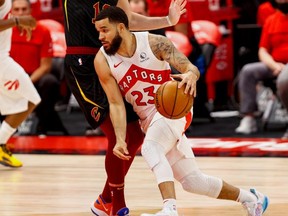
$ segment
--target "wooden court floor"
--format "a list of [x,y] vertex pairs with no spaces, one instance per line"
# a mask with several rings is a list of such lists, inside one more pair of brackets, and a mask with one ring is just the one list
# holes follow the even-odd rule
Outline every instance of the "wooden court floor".
[[[17,156],[23,161],[24,167],[17,169],[12,169],[0,166],[0,216],[86,216],[91,215],[89,206],[101,191],[106,177],[104,170],[104,156],[88,155],[58,155],[18,154]],[[228,182],[245,189],[253,187],[267,194],[270,199],[270,206],[265,215],[270,216],[280,216],[288,215],[288,158],[259,157],[255,158],[247,157],[198,157],[198,163],[203,172],[220,177]],[[161,208],[162,202],[155,182],[154,177],[141,156],[137,156],[126,179],[126,194],[127,204],[131,211],[131,216],[137,216],[144,212],[155,212]],[[217,200],[184,192],[178,183],[176,184],[177,190],[179,212],[181,216],[205,216],[232,216],[245,215],[240,204],[235,202]]]

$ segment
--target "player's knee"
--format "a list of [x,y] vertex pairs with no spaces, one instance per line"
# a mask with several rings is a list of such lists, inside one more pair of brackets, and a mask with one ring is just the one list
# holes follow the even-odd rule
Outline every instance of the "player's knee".
[[222,180],[219,179],[202,173],[200,170],[196,170],[191,173],[183,178],[182,178],[180,182],[184,190],[188,192],[211,197],[216,198],[217,198],[222,188]]
[[158,148],[157,143],[150,141],[146,141],[148,142],[144,142],[141,149],[141,153],[143,157],[147,163],[150,169],[153,169],[160,161],[160,156],[159,152],[157,148]]

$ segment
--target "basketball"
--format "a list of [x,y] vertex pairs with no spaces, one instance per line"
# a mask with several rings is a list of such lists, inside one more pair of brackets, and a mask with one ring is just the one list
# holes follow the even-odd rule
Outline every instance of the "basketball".
[[180,82],[175,80],[171,80],[164,83],[157,89],[154,100],[156,108],[160,114],[167,118],[172,119],[178,119],[183,117],[187,115],[190,111],[193,105],[194,99],[194,97],[189,94],[184,94],[185,86],[184,84],[181,88],[177,88]]

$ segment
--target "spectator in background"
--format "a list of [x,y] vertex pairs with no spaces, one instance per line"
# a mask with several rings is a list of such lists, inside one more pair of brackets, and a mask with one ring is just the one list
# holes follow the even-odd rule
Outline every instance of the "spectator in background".
[[257,14],[257,24],[262,27],[264,24],[264,23],[268,17],[276,11],[276,10],[271,3],[271,1],[269,1],[261,3],[258,7]]
[[0,62],[0,113],[4,118],[0,127],[0,164],[14,168],[22,166],[22,162],[12,155],[7,143],[10,138],[15,132],[18,126],[23,122],[39,103],[42,99],[40,97],[28,76],[20,65],[15,62],[9,55],[11,41],[12,27],[15,26],[21,27],[26,38],[29,40],[31,36],[31,30],[35,27],[36,23],[35,19],[31,16],[11,17],[9,13],[11,9],[11,0],[0,0],[0,57],[1,55]]
[[240,97],[240,113],[244,115],[244,116],[239,125],[236,129],[236,133],[249,134],[257,131],[257,125],[254,114],[257,110],[256,95],[256,86],[259,81],[267,79],[273,79],[277,78],[278,87],[277,90],[283,97],[281,99],[284,104],[288,105],[288,101],[287,94],[283,95],[283,92],[286,92],[288,84],[284,84],[286,80],[287,83],[287,77],[282,74],[284,66],[288,61],[288,15],[288,0],[275,0],[277,10],[274,14],[269,16],[265,22],[262,30],[258,53],[260,61],[261,62],[245,64],[240,72],[239,77],[239,85],[238,85]]
[[[14,27],[13,30],[12,36],[11,57],[23,67],[25,71],[29,74],[31,79],[42,99],[41,103],[39,105],[35,110],[36,115],[39,120],[36,133],[39,134],[47,134],[47,131],[61,131],[66,135],[68,134],[59,116],[54,107],[59,98],[59,83],[55,75],[51,74],[52,62],[53,54],[52,41],[49,30],[44,26],[38,23],[33,31],[31,39],[27,41],[24,35],[23,37],[21,27]],[[21,17],[22,16],[31,14],[31,9],[29,0],[13,0],[12,5],[11,14],[16,17],[17,16]]]

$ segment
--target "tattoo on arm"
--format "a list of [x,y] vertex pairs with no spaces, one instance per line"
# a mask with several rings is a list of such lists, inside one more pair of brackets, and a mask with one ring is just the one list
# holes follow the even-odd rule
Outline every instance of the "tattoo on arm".
[[188,58],[182,53],[178,50],[175,47],[171,41],[167,38],[163,36],[157,35],[150,36],[152,35],[149,36],[149,41],[151,49],[154,54],[159,60],[163,60],[168,62],[179,71],[182,72],[186,72],[188,68],[192,65]]

